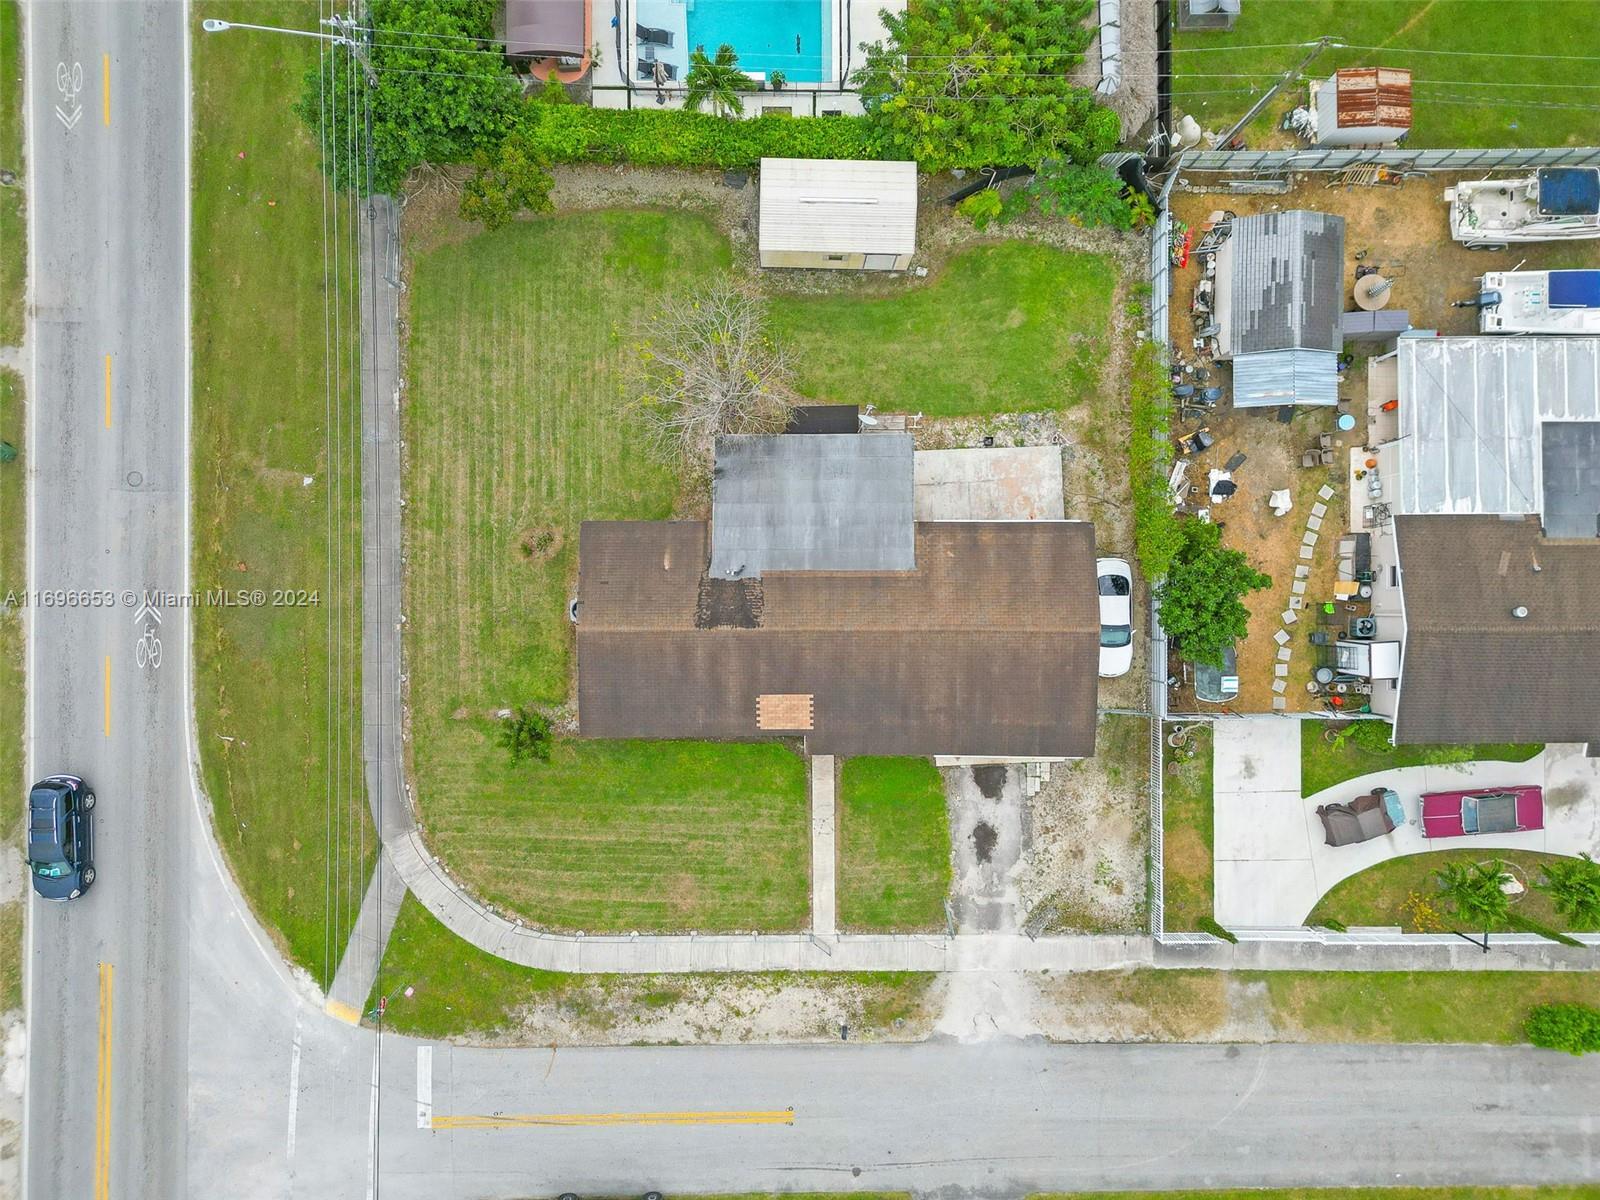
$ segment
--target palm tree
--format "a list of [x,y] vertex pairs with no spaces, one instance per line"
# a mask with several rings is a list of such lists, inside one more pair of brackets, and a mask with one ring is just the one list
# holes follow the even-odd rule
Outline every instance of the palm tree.
[[1581,853],[1577,859],[1565,859],[1544,865],[1541,869],[1542,877],[1534,886],[1548,895],[1557,911],[1567,918],[1570,928],[1585,929],[1600,927],[1600,865],[1587,853]]
[[742,115],[744,105],[738,92],[754,88],[754,81],[737,68],[737,55],[732,46],[725,43],[720,45],[714,58],[709,58],[699,46],[692,51],[689,69],[685,78],[685,108],[698,111],[704,101],[710,100],[713,113],[722,116]]
[[1481,925],[1484,930],[1482,948],[1486,954],[1489,948],[1489,935],[1493,927],[1504,922],[1509,914],[1509,898],[1502,886],[1510,876],[1503,861],[1496,859],[1486,863],[1450,862],[1435,872],[1435,877],[1442,895],[1449,901],[1457,916],[1474,926]]

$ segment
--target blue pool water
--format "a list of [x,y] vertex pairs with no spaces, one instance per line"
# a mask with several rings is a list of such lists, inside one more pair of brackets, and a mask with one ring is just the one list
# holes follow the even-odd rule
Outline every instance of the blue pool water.
[[805,83],[826,82],[831,72],[828,19],[829,0],[689,0],[687,8],[687,38],[690,49],[703,46],[706,53],[714,56],[719,44],[728,43],[737,51],[740,68],[769,76],[780,69],[789,82]]

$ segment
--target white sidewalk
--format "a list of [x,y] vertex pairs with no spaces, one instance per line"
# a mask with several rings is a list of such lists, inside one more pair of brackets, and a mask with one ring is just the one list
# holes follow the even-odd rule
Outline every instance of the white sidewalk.
[[818,937],[834,937],[837,932],[836,901],[836,837],[835,758],[830,755],[813,756],[810,765],[811,838],[811,930]]

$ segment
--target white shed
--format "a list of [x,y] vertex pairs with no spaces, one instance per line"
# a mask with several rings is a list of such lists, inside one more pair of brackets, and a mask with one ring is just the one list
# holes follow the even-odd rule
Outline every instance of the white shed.
[[915,162],[763,158],[760,167],[759,255],[761,267],[861,270],[902,270],[908,268],[915,249],[917,202],[917,178]]

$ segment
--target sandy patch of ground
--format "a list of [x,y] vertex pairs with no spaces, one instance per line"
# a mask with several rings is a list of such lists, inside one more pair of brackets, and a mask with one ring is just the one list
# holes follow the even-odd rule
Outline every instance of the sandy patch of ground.
[[738,979],[694,976],[598,980],[531,1003],[517,1012],[513,1025],[487,1044],[582,1045],[795,1043],[848,1040],[884,1042],[917,1041],[928,1037],[943,1003],[944,978],[917,974],[864,981],[849,978],[799,974]]
[[1038,982],[1037,1022],[1050,1040],[1070,1042],[1262,1042],[1283,1040],[1271,1016],[1270,996],[1265,982],[1237,980],[1221,972],[1141,971],[1047,976]]
[[1138,717],[1108,716],[1100,718],[1096,756],[1076,763],[1054,765],[1050,781],[1027,805],[1027,829],[1018,879],[1027,929],[1032,932],[1118,932],[1143,930],[1147,912],[1148,806],[1147,788],[1148,722]]
[[21,1185],[20,1168],[22,1101],[25,1078],[26,1031],[22,1013],[18,1010],[0,1015],[0,1196],[19,1196]]

